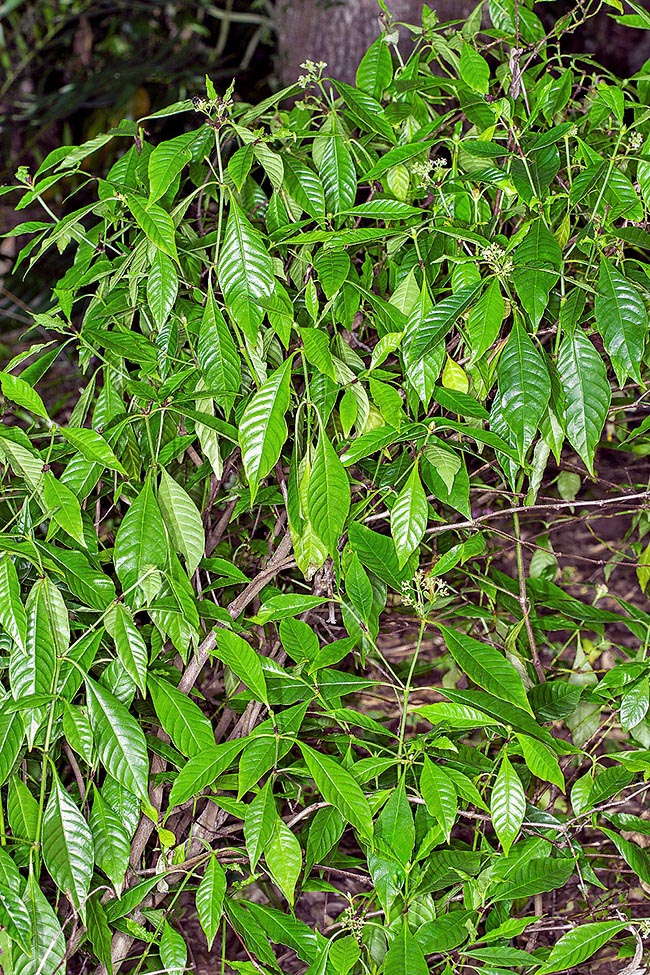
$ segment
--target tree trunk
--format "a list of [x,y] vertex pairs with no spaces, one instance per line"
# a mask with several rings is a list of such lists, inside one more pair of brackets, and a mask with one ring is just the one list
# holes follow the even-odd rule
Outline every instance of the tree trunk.
[[[326,75],[353,84],[358,63],[369,46],[380,35],[381,29],[378,15],[382,12],[376,0],[280,0],[276,0],[275,16],[278,34],[278,73],[283,85],[293,84],[302,72],[300,64],[308,59],[327,62]],[[423,4],[420,0],[388,0],[387,6],[395,21],[421,25]],[[440,20],[463,19],[476,7],[477,0],[439,0],[430,5],[437,11]],[[401,31],[400,50],[409,51],[407,31]]]

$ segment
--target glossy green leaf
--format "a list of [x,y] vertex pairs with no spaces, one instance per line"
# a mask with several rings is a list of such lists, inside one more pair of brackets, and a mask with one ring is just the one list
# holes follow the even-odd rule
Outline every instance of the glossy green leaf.
[[503,701],[510,702],[532,715],[532,712],[520,675],[514,666],[497,650],[488,644],[476,640],[456,630],[440,625],[440,630],[450,653],[462,671],[477,685]]
[[145,696],[146,693],[147,668],[149,656],[147,646],[141,633],[128,610],[121,604],[115,606],[114,615],[111,620],[110,627],[117,651],[118,658],[126,671]]
[[500,399],[498,408],[513,436],[519,453],[519,458],[522,463],[537,432],[551,394],[551,383],[544,360],[520,322],[516,320],[499,360],[498,368],[499,392]]
[[219,628],[216,632],[216,647],[214,651],[215,656],[228,666],[242,682],[246,684],[257,699],[268,704],[268,696],[265,678],[259,656],[249,643],[233,631]]
[[151,477],[147,478],[141,490],[122,519],[115,541],[114,554],[115,569],[124,591],[138,587],[142,588],[143,579],[155,569],[162,569],[166,566],[168,555],[167,535],[158,504],[154,495]]
[[350,507],[350,487],[347,473],[324,430],[321,430],[309,480],[308,495],[308,508],[310,520],[315,532],[323,542],[332,556],[336,553],[339,539],[343,531]]
[[294,903],[295,888],[302,869],[302,853],[300,845],[293,833],[280,817],[276,815],[272,832],[264,848],[264,855],[266,864],[273,879],[292,907]]
[[403,780],[392,792],[378,817],[375,828],[375,836],[380,851],[386,843],[390,852],[403,866],[407,865],[411,858],[415,842],[415,827]]
[[324,800],[334,806],[359,833],[364,840],[371,840],[373,834],[372,815],[367,799],[353,777],[338,763],[330,757],[315,750],[301,742],[300,747],[309,771]]
[[26,611],[21,600],[20,585],[14,562],[8,553],[3,553],[0,557],[0,624],[23,652],[26,647],[27,621]]
[[158,329],[162,329],[165,325],[175,304],[179,287],[178,273],[172,260],[160,250],[156,250],[149,271],[146,288],[147,300],[155,324]]
[[228,309],[250,339],[254,340],[257,333],[258,319],[248,306],[271,296],[274,286],[274,274],[273,263],[260,233],[248,220],[236,204],[232,201],[217,269],[220,283]]
[[205,533],[201,516],[196,506],[185,490],[165,469],[161,467],[160,476],[160,483],[157,495],[158,504],[171,542],[175,551],[184,557],[188,575],[192,576],[204,554],[205,542]]
[[162,207],[155,203],[151,203],[136,195],[130,193],[126,198],[127,205],[136,222],[154,246],[178,263],[178,257],[175,238],[175,227],[172,218]]
[[493,826],[506,856],[509,854],[511,847],[519,832],[525,816],[526,802],[524,791],[518,775],[505,754],[501,761],[500,767],[492,789],[490,808]]
[[460,74],[462,79],[470,88],[479,93],[484,95],[488,93],[489,87],[490,70],[487,61],[471,46],[464,40],[462,44],[460,63]]
[[62,482],[55,477],[51,471],[46,471],[44,476],[43,491],[44,500],[55,522],[69,535],[85,547],[81,509],[79,502],[75,494]]
[[574,871],[575,863],[572,858],[550,860],[546,857],[538,857],[531,859],[527,859],[509,871],[504,879],[495,883],[490,890],[490,899],[495,902],[533,896],[552,890],[563,888]]
[[66,953],[66,938],[56,915],[42,891],[34,874],[30,873],[23,898],[30,917],[32,934],[29,955],[21,952],[13,959],[13,975],[53,975],[64,971],[64,961]]
[[120,818],[104,799],[98,789],[94,788],[89,824],[93,839],[95,860],[98,868],[104,872],[113,885],[118,896],[120,896],[130,856],[130,840]]
[[384,963],[384,969],[385,975],[403,975],[407,972],[411,975],[428,975],[429,969],[422,950],[419,944],[410,932],[408,923],[404,921],[399,932],[389,946]]
[[187,967],[187,947],[183,937],[169,922],[164,921],[159,945],[160,957],[164,970],[170,975],[183,975]]
[[525,763],[532,773],[543,780],[558,786],[563,792],[565,788],[564,778],[556,756],[549,747],[533,738],[517,733],[517,739],[521,746]]
[[239,354],[230,330],[214,299],[213,291],[209,287],[202,319],[197,347],[197,358],[203,374],[205,385],[215,400],[228,415],[241,385],[241,370]]
[[425,755],[422,771],[420,777],[420,789],[428,811],[437,821],[445,836],[446,842],[450,842],[450,835],[458,814],[458,803],[456,787],[453,780],[446,774],[446,770],[437,765]]
[[640,381],[639,367],[648,330],[648,314],[638,289],[607,259],[602,258],[594,307],[595,309],[596,325],[601,335],[621,386],[629,375]]
[[246,809],[244,821],[244,834],[247,850],[253,871],[273,832],[277,813],[272,788],[272,780],[269,778]]
[[55,773],[50,794],[43,818],[43,855],[46,867],[61,892],[68,896],[74,908],[78,910],[83,920],[85,916],[85,905],[92,877],[94,860],[94,847],[91,831],[81,812],[62,785]]
[[352,156],[345,142],[341,136],[335,133],[327,135],[322,156],[319,163],[319,174],[322,182],[327,210],[335,214],[352,207],[356,198],[357,182],[355,166]]
[[0,371],[0,385],[4,397],[37,416],[49,420],[48,412],[40,396],[25,379],[7,372]]
[[198,706],[191,699],[172,684],[154,675],[149,675],[148,685],[155,711],[164,730],[169,736],[174,746],[184,755],[190,758],[214,747],[214,733],[209,721]]
[[139,724],[122,703],[101,685],[88,676],[85,676],[89,718],[97,746],[99,758],[108,773],[128,790],[148,803],[148,780],[149,766],[144,735]]
[[345,250],[326,250],[321,247],[314,259],[314,267],[318,276],[318,280],[328,301],[338,292],[348,275],[350,267],[350,258]]
[[211,949],[220,925],[223,909],[223,903],[227,885],[225,871],[214,854],[208,860],[203,877],[197,888],[195,896],[198,916],[208,944],[208,949]]
[[191,758],[183,767],[174,781],[169,798],[169,808],[182,804],[190,798],[198,795],[232,764],[246,743],[242,738],[215,745],[210,749],[205,749]]
[[418,465],[414,464],[408,478],[393,504],[390,518],[391,532],[395,545],[399,569],[402,569],[410,557],[417,549],[424,535],[428,520],[428,503],[419,475]]
[[0,785],[4,783],[11,773],[22,748],[25,732],[20,712],[4,713],[0,710]]
[[284,416],[289,406],[291,371],[291,362],[289,358],[275,371],[252,397],[242,415],[239,427],[239,441],[244,467],[251,491],[251,504],[254,499],[260,482],[271,471],[278,459],[288,433]]
[[588,337],[581,330],[576,330],[572,338],[565,337],[560,347],[558,359],[558,372],[564,391],[566,414],[566,432],[567,438],[592,474],[594,454],[602,433],[611,399],[611,391],[604,362]]
[[148,170],[150,189],[147,207],[164,196],[176,177],[192,159],[192,153],[188,146],[188,141],[196,140],[196,132],[191,132],[165,141],[156,146],[150,154],[148,164]]
[[551,975],[551,973],[562,972],[580,965],[590,957],[617,934],[624,930],[628,922],[610,921],[603,921],[580,925],[563,935],[553,948],[547,960],[538,971],[538,975]]
[[108,443],[97,431],[80,427],[68,427],[59,427],[60,434],[88,461],[102,465],[110,470],[114,470],[126,476],[126,471]]

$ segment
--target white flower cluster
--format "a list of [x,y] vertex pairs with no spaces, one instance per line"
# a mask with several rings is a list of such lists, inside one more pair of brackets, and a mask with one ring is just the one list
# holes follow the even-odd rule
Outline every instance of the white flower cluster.
[[482,251],[481,256],[482,260],[486,262],[490,268],[496,275],[505,277],[512,273],[514,266],[513,260],[507,255],[505,249],[495,243],[492,243]]
[[301,88],[305,89],[310,83],[317,81],[321,78],[323,72],[327,65],[325,61],[315,62],[309,59],[299,65],[306,73],[298,77],[297,82]]
[[631,151],[636,152],[642,148],[644,139],[641,133],[637,131],[633,131],[629,133],[628,140],[628,145]]
[[450,595],[450,589],[442,579],[429,575],[420,569],[415,574],[411,581],[405,581],[401,584],[402,600],[404,605],[412,607],[419,618],[426,618],[438,599],[444,598]]
[[419,177],[419,185],[424,187],[430,184],[434,178],[440,179],[448,167],[446,161],[442,158],[437,158],[434,160],[429,159],[424,162],[417,162],[412,165],[412,172]]

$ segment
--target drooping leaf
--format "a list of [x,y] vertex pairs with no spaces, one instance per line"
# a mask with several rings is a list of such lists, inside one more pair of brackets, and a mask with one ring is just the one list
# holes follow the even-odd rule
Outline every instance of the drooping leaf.
[[407,972],[411,975],[428,975],[429,970],[421,947],[411,933],[407,922],[403,921],[399,932],[389,946],[384,963],[384,969],[385,975],[403,975]]
[[428,506],[426,496],[420,480],[418,465],[414,464],[408,478],[396,499],[391,510],[391,532],[395,545],[400,571],[404,566],[409,558],[417,549],[424,535],[428,519]]
[[288,432],[284,416],[289,405],[291,372],[291,360],[287,359],[267,380],[251,399],[243,413],[239,427],[239,440],[244,467],[251,491],[251,504],[254,500],[260,481],[269,473],[277,461]]
[[156,250],[151,265],[147,279],[147,301],[157,328],[162,329],[165,325],[175,304],[179,286],[178,273],[172,260],[160,250]]
[[83,919],[85,915],[85,905],[92,877],[94,861],[94,847],[91,831],[81,812],[61,783],[57,775],[53,772],[53,782],[43,819],[43,857],[48,871],[61,891],[70,898],[71,903]]
[[476,640],[460,632],[441,625],[440,629],[450,653],[460,668],[475,684],[504,701],[511,702],[529,714],[533,714],[520,675],[514,666],[494,647]]
[[128,610],[121,604],[115,606],[114,615],[111,621],[112,634],[116,647],[119,659],[127,672],[144,695],[146,691],[146,680],[148,661],[148,649],[141,633]]
[[339,538],[342,533],[350,507],[350,489],[348,475],[325,432],[321,430],[309,481],[308,494],[308,507],[310,520],[316,533],[326,546],[331,556],[335,555]]
[[277,814],[272,788],[272,780],[269,778],[246,809],[244,821],[244,832],[246,847],[253,871],[272,834]]
[[171,216],[162,207],[155,203],[151,203],[134,194],[128,194],[125,200],[136,222],[150,241],[161,251],[178,263],[178,257],[175,238],[175,227]]
[[203,374],[205,385],[214,399],[228,415],[241,384],[241,368],[239,355],[230,330],[215,301],[212,289],[208,291],[197,344],[197,358]]
[[0,557],[0,623],[21,650],[25,652],[26,644],[27,620],[25,609],[21,600],[19,580],[13,560],[8,553],[3,553]]
[[265,678],[259,656],[248,642],[231,630],[219,629],[216,634],[216,647],[214,651],[215,656],[228,666],[250,689],[257,699],[268,704],[268,696]]
[[453,780],[447,775],[445,770],[437,765],[425,755],[422,771],[420,777],[420,788],[429,813],[436,819],[444,834],[447,842],[449,842],[452,829],[455,823],[458,812],[458,805],[457,790]]
[[153,492],[152,479],[148,477],[136,498],[131,504],[122,520],[115,539],[114,560],[117,575],[125,591],[142,586],[142,581],[154,569],[162,569],[166,566],[168,555],[167,538],[159,507]]
[[498,363],[499,395],[499,408],[508,427],[512,433],[522,463],[533,440],[539,429],[540,422],[549,400],[551,392],[550,378],[544,360],[521,324],[516,320]]
[[492,790],[490,807],[493,825],[504,851],[507,857],[511,847],[518,834],[524,819],[526,805],[525,794],[519,777],[506,755],[504,755]]
[[154,707],[163,728],[170,738],[174,746],[184,755],[189,758],[213,747],[214,743],[214,735],[210,723],[199,707],[191,699],[172,684],[154,675],[149,675],[148,685]]
[[330,757],[315,750],[303,743],[299,744],[309,771],[324,799],[336,808],[353,827],[358,830],[363,839],[371,840],[373,832],[372,814],[366,798],[356,781],[340,764]]
[[79,502],[75,494],[61,481],[54,476],[51,471],[46,471],[44,476],[43,493],[44,499],[48,509],[52,512],[53,519],[65,532],[85,547],[81,509]]
[[611,399],[611,391],[604,362],[588,337],[578,328],[572,337],[566,336],[561,345],[558,358],[558,372],[564,391],[566,414],[566,428],[567,438],[592,474],[595,449],[599,442]]
[[635,286],[619,271],[609,259],[603,257],[601,261],[597,292],[594,305],[596,325],[601,335],[620,384],[624,383],[629,375],[639,382],[640,378],[639,366],[643,352],[648,329],[648,314],[640,294]]
[[272,260],[259,232],[248,220],[234,201],[231,204],[217,269],[220,283],[228,309],[250,340],[255,341],[258,326],[262,316],[255,311],[255,304],[261,299],[271,297],[274,285],[274,272]]
[[144,735],[138,722],[118,699],[101,685],[87,675],[84,677],[87,693],[88,713],[100,760],[109,774],[128,790],[148,803],[148,778],[149,766]]
[[294,902],[295,887],[302,869],[302,853],[300,845],[293,833],[280,817],[276,813],[273,829],[264,849],[265,861],[271,875],[291,906]]
[[357,180],[354,162],[345,142],[341,136],[334,133],[326,137],[325,145],[319,166],[319,174],[323,185],[326,206],[329,211],[336,214],[352,206],[355,200],[357,185]]
[[208,949],[211,949],[219,927],[223,911],[223,903],[227,885],[225,873],[215,854],[208,860],[203,877],[197,888],[195,897],[198,916],[208,944]]
[[95,861],[99,869],[103,870],[120,896],[124,879],[129,864],[130,850],[129,836],[123,826],[121,819],[102,796],[96,786],[93,790],[93,800],[89,823],[94,843]]
[[172,544],[176,552],[184,556],[188,575],[192,576],[204,554],[205,544],[205,532],[201,516],[196,506],[185,490],[165,469],[161,467],[160,476],[160,484],[157,496],[159,507]]

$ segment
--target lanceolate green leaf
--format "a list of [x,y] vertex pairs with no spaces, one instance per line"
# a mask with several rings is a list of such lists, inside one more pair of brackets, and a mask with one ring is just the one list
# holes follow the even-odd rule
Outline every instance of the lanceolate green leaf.
[[162,251],[156,249],[147,278],[147,301],[152,314],[154,323],[158,329],[162,329],[166,323],[174,306],[178,292],[179,282],[176,267],[172,260]]
[[208,949],[211,949],[219,927],[223,910],[223,903],[227,884],[225,873],[216,856],[212,855],[208,862],[202,879],[196,891],[196,904],[198,916],[208,944]]
[[428,975],[429,970],[422,949],[411,933],[407,920],[403,919],[401,929],[389,946],[384,963],[384,969],[385,975],[403,975],[407,972],[411,975]]
[[85,547],[81,509],[79,502],[75,494],[62,482],[55,477],[51,471],[46,471],[44,478],[43,491],[44,500],[56,523],[73,538]]
[[21,600],[20,585],[14,562],[9,554],[3,553],[0,557],[0,624],[15,642],[21,650],[25,650],[26,641],[27,621],[26,612]]
[[519,321],[515,320],[511,333],[499,360],[498,370],[500,403],[499,407],[508,426],[514,437],[522,463],[535,436],[550,397],[551,387],[549,375],[543,358]]
[[161,513],[175,551],[184,557],[188,575],[192,576],[204,554],[205,544],[205,533],[201,516],[196,506],[185,490],[165,469],[161,467],[160,476],[160,484],[157,497]]
[[251,869],[255,870],[256,865],[272,834],[277,813],[272,788],[272,780],[270,777],[247,807],[244,820],[244,833],[247,850],[251,865]]
[[420,480],[418,465],[414,464],[407,480],[397,497],[391,510],[391,532],[395,545],[400,570],[405,565],[409,558],[417,549],[424,535],[428,519],[428,506],[426,496]]
[[601,335],[621,386],[629,375],[640,381],[639,367],[648,331],[648,314],[638,290],[614,265],[611,261],[603,257],[601,261],[595,305],[596,325]]
[[303,743],[299,744],[309,771],[324,799],[337,809],[353,827],[357,829],[363,839],[367,841],[371,840],[373,832],[372,815],[367,799],[351,774],[332,758],[315,750]]
[[99,790],[94,787],[92,806],[89,823],[94,843],[95,859],[98,868],[103,871],[110,880],[119,896],[121,891],[126,871],[129,865],[130,849],[129,836],[117,814],[103,798]]
[[4,784],[10,773],[20,753],[24,737],[24,728],[20,712],[2,713],[2,704],[0,700],[0,785]]
[[224,629],[219,629],[216,634],[217,645],[214,651],[216,657],[223,662],[247,685],[258,700],[268,703],[266,683],[259,656],[248,642],[230,630]]
[[232,764],[246,743],[244,738],[219,744],[210,749],[206,749],[190,759],[181,770],[174,782],[169,799],[170,808],[176,805],[180,805],[192,797],[198,795]]
[[8,399],[37,416],[49,420],[48,413],[40,396],[27,381],[19,376],[15,376],[7,372],[0,372],[0,384],[4,396]]
[[342,137],[337,134],[328,134],[319,166],[319,171],[323,186],[327,210],[335,214],[340,212],[354,205],[357,187],[355,166],[351,155]]
[[578,926],[561,937],[552,950],[547,960],[538,971],[537,975],[551,975],[551,973],[566,971],[580,965],[594,954],[617,934],[624,930],[629,922],[611,921],[602,921]]
[[492,790],[490,809],[494,828],[506,856],[518,834],[524,820],[526,804],[525,794],[519,777],[506,755],[504,755]]
[[310,520],[315,532],[324,543],[332,557],[336,552],[339,538],[342,533],[350,507],[350,489],[348,475],[325,432],[321,430],[317,448],[309,480],[308,495],[308,507]]
[[450,653],[460,668],[474,683],[499,699],[512,703],[532,715],[532,711],[520,675],[513,665],[496,649],[488,644],[480,642],[458,631],[439,625],[440,630]]
[[241,370],[239,354],[229,328],[215,301],[210,287],[207,294],[197,347],[197,358],[202,371],[206,388],[228,415],[241,385]]
[[269,297],[272,293],[274,285],[274,273],[272,260],[258,230],[254,228],[234,201],[231,204],[217,269],[220,283],[226,303],[234,318],[241,326],[250,339],[254,341],[257,332],[256,317],[247,309],[247,305]]
[[567,438],[592,474],[594,454],[600,438],[610,404],[611,392],[605,364],[589,338],[578,328],[572,337],[565,337],[560,347],[558,359],[558,371],[565,398]]
[[192,154],[187,143],[196,139],[196,132],[190,132],[164,142],[156,146],[149,157],[148,170],[150,189],[148,205],[154,203],[164,195],[176,177],[191,160]]
[[146,680],[148,661],[148,650],[145,642],[129,611],[119,603],[115,608],[114,614],[110,626],[107,620],[107,628],[111,629],[119,659],[127,672],[143,693],[146,694]]
[[276,815],[273,830],[265,847],[264,855],[267,866],[277,885],[290,903],[293,907],[295,887],[302,869],[302,853],[300,845],[293,833],[280,817]]
[[162,207],[155,203],[150,203],[137,195],[128,195],[125,200],[137,224],[143,231],[148,239],[162,252],[178,262],[178,257],[175,238],[175,227],[171,216]]
[[88,824],[79,809],[54,773],[51,794],[43,817],[43,855],[48,871],[61,891],[69,897],[74,908],[78,910],[83,920],[85,916],[85,903],[91,883],[94,861],[93,839]]
[[129,791],[138,796],[145,802],[149,802],[147,789],[149,766],[144,735],[139,724],[122,703],[101,685],[86,675],[85,679],[89,718],[97,746],[98,755],[107,772]]
[[252,504],[260,482],[270,472],[277,461],[287,436],[287,428],[284,416],[289,404],[291,371],[291,361],[289,358],[273,373],[253,396],[243,413],[239,428],[239,440],[245,472],[250,484]]
[[100,464],[104,467],[122,474],[126,476],[126,471],[105,439],[97,431],[80,427],[76,428],[68,426],[58,428],[61,435],[90,462]]
[[168,557],[167,538],[164,525],[159,508],[153,493],[152,481],[149,477],[123,518],[115,540],[114,559],[116,572],[124,591],[139,584],[153,568],[164,569]]
[[214,735],[210,723],[199,707],[188,697],[166,680],[150,674],[148,684],[155,710],[163,728],[176,748],[188,758],[214,746]]
[[66,938],[56,915],[42,891],[34,874],[30,872],[23,898],[30,916],[32,929],[31,954],[19,953],[13,962],[13,975],[53,975],[64,972],[64,962],[66,951]]

